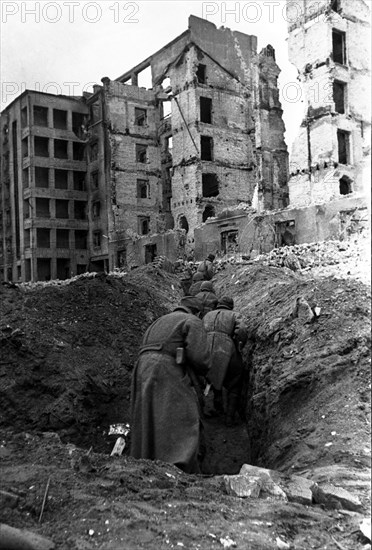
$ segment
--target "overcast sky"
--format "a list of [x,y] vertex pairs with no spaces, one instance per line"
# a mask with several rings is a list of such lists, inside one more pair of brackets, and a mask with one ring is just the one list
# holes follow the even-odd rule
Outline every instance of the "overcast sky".
[[218,27],[223,26],[258,37],[258,51],[270,43],[276,50],[276,60],[282,71],[279,80],[285,125],[287,129],[286,142],[290,146],[297,132],[302,116],[304,104],[298,92],[297,71],[288,61],[287,48],[287,28],[285,0],[261,0],[240,2],[160,1],[154,0],[133,2],[109,0],[85,1],[71,0],[11,1],[1,0],[1,77],[2,83],[1,110],[12,101],[25,89],[34,89],[50,93],[59,93],[67,95],[81,95],[83,89],[91,91],[91,82],[101,83],[103,75],[114,79],[165,45],[187,29],[190,14],[209,20]]

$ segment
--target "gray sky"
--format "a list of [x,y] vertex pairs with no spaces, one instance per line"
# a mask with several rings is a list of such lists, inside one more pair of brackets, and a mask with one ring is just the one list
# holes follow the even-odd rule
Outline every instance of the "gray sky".
[[1,0],[1,111],[25,89],[34,89],[50,93],[59,93],[67,95],[81,95],[83,90],[90,91],[92,82],[100,83],[103,75],[114,79],[162,47],[187,29],[189,14],[207,19],[218,27],[223,26],[258,37],[258,51],[269,43],[276,49],[276,60],[282,71],[279,80],[286,132],[287,145],[291,145],[301,121],[304,105],[299,93],[296,69],[288,61],[286,37],[287,31],[285,0],[262,0],[238,2],[162,1],[153,0],[130,2],[122,0],[69,0],[13,1]]

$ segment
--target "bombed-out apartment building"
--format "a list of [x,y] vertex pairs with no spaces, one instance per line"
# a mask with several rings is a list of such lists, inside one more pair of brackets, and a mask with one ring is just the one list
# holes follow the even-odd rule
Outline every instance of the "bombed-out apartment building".
[[[115,80],[103,78],[92,94],[86,93],[79,99],[26,91],[4,110],[1,117],[2,167],[2,194],[1,198],[3,255],[1,261],[5,280],[44,280],[50,278],[64,278],[83,271],[127,267],[151,261],[157,253],[174,258],[194,250],[194,230],[201,223],[242,202],[250,206],[254,200],[266,210],[282,208],[288,204],[288,157],[277,84],[278,71],[273,48],[269,45],[257,54],[257,38],[222,27],[190,15],[188,29],[160,50]],[[140,86],[143,72],[151,73],[151,88]]]
[[[371,130],[370,95],[371,84],[370,59],[370,3],[363,0],[300,0],[287,3],[289,59],[298,69],[298,91],[305,104],[304,116],[290,156],[290,171],[288,183],[289,204],[286,208],[272,212],[259,212],[249,216],[243,211],[209,221],[201,228],[196,231],[196,254],[201,256],[209,250],[237,251],[246,254],[269,252],[273,247],[325,240],[331,238],[345,238],[349,235],[363,231],[369,223],[369,202],[371,181],[370,164],[370,134]],[[225,235],[235,237],[229,241]]]
[[[1,114],[2,193],[1,198],[3,256],[0,260],[4,280],[40,280],[66,277],[88,270],[128,268],[151,261],[158,254],[174,260],[192,253],[198,261],[210,252],[266,252],[277,246],[322,240],[359,230],[366,220],[366,186],[370,187],[370,122],[369,103],[370,70],[368,44],[370,10],[365,0],[301,0],[287,3],[288,10],[296,9],[295,17],[288,16],[289,59],[298,69],[298,82],[306,108],[289,164],[277,82],[280,70],[275,61],[275,50],[269,45],[257,53],[257,39],[190,15],[188,29],[172,42],[114,80],[105,77],[93,92],[76,99],[27,91],[12,102]],[[152,84],[143,85],[144,74]]]

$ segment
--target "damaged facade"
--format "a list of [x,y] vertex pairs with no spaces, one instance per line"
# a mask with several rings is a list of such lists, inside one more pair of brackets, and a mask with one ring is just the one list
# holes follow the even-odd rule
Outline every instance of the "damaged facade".
[[86,183],[87,164],[85,155],[87,108],[84,102],[72,98],[30,91],[26,91],[19,97],[2,113],[0,125],[1,153],[1,206],[2,222],[0,228],[2,241],[1,276],[6,280],[12,281],[47,280],[53,278],[65,279],[73,273],[84,273],[88,267],[88,193]]
[[291,154],[289,188],[291,205],[300,207],[339,198],[346,195],[366,193],[370,186],[370,37],[370,8],[364,0],[325,0],[319,1],[301,0],[300,4],[302,16],[296,23],[289,25],[289,60],[297,67],[299,80],[308,106]]
[[[22,206],[27,197],[19,176],[13,180],[11,213],[19,210],[20,216],[13,215],[10,229],[3,223],[3,243],[11,238],[10,253],[3,257],[2,266],[5,280],[36,280],[49,274],[25,266],[34,248],[24,236],[29,224],[34,240],[37,225],[42,222],[51,232],[50,250],[43,250],[44,257],[50,260],[50,276],[64,278],[81,270],[83,264],[92,269],[112,270],[116,267],[129,267],[150,261],[157,254],[186,254],[194,250],[194,231],[197,226],[231,206],[243,203],[267,210],[283,208],[288,204],[288,157],[277,84],[279,69],[275,61],[275,50],[269,45],[257,54],[257,38],[224,28],[218,29],[209,22],[190,15],[188,30],[153,55],[115,80],[103,77],[101,86],[95,86],[93,94],[84,94],[80,101],[73,100],[88,117],[83,138],[85,149],[82,164],[77,167],[65,164],[74,161],[71,145],[63,167],[69,174],[64,200],[69,200],[67,224],[62,229],[69,232],[70,272],[58,270],[54,242],[57,226],[62,230],[61,222],[56,219],[55,203],[62,199],[62,190],[56,190],[53,177],[57,164],[54,150],[48,149],[48,160],[41,163],[51,171],[48,185],[41,193],[50,203],[49,215],[39,220],[32,208],[25,219]],[[40,165],[38,153],[31,145],[26,161],[19,150],[27,132],[22,130],[14,141],[3,144],[2,159],[7,153],[17,159],[19,175],[28,166]],[[73,168],[86,172],[84,197],[75,197]],[[87,249],[80,253],[72,234],[82,222],[87,232]],[[74,204],[80,198],[86,202],[85,218],[75,227]],[[141,72],[151,71],[152,89],[138,87]],[[21,97],[3,112],[2,120],[23,107]],[[39,198],[40,188],[30,175],[29,193]],[[27,139],[41,131],[31,120]],[[6,179],[15,168],[9,162],[1,171]],[[42,136],[56,131],[51,118]],[[54,103],[62,105],[63,99],[55,95]],[[3,197],[3,217],[7,210]],[[17,234],[22,235],[17,249]],[[70,121],[67,131],[73,131]],[[25,97],[33,97],[30,91]]]
[[364,0],[302,0],[295,3],[287,1],[289,28],[289,59],[298,69],[299,90],[307,108],[290,157],[289,206],[274,212],[235,210],[219,215],[196,231],[195,255],[199,259],[209,252],[252,254],[268,252],[276,247],[332,239],[341,239],[363,232],[370,224],[369,202],[371,181],[370,168],[370,66],[370,8]]

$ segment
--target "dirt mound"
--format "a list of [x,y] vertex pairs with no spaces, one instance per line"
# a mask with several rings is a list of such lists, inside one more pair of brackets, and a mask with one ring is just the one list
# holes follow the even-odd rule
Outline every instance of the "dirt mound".
[[179,280],[157,268],[145,267],[124,276],[119,274],[82,276],[70,281],[1,286],[1,331],[2,361],[0,367],[0,389],[1,425],[21,429],[54,430],[70,441],[91,445],[92,439],[99,447],[112,444],[104,435],[110,423],[128,421],[130,374],[143,333],[151,322],[171,309],[179,299]]
[[[313,267],[297,270],[271,265],[269,256],[233,265],[221,261],[215,284],[218,294],[230,293],[249,326],[250,341],[243,352],[246,366],[244,412],[248,429],[239,418],[233,428],[224,428],[223,419],[206,420],[210,473],[235,473],[244,461],[281,471],[284,476],[295,473],[319,483],[346,489],[362,503],[358,513],[342,510],[338,501],[330,501],[335,510],[266,498],[242,499],[227,494],[222,476],[187,476],[172,466],[158,462],[136,461],[126,455],[115,458],[107,456],[115,441],[107,433],[110,424],[129,421],[129,399],[130,377],[141,337],[151,321],[172,309],[182,295],[178,277],[153,266],[137,269],[126,275],[76,277],[73,281],[1,286],[1,324],[0,405],[2,412],[0,427],[0,456],[4,481],[0,496],[2,507],[1,520],[15,527],[23,527],[53,539],[57,548],[66,550],[164,548],[237,548],[255,550],[326,548],[363,549],[368,541],[358,528],[369,507],[370,457],[370,324],[369,319],[370,289],[345,266],[339,246],[334,246],[341,263],[327,263],[325,273],[316,261],[321,251],[306,250],[306,262]],[[352,264],[353,247],[346,247],[348,263]]]

